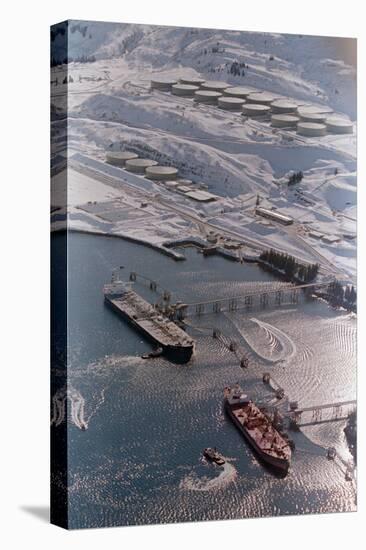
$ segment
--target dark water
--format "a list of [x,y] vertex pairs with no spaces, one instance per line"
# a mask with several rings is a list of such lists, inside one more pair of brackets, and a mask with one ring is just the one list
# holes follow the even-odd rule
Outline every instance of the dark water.
[[[269,371],[278,379],[291,399],[297,399],[303,405],[355,398],[355,318],[333,311],[319,302],[303,303],[299,307],[202,317],[191,330],[196,340],[197,350],[194,359],[188,365],[174,365],[161,358],[145,361],[138,356],[151,347],[103,304],[102,285],[109,280],[113,266],[124,264],[127,278],[129,269],[157,278],[177,299],[188,300],[198,297],[214,298],[237,294],[254,285],[265,285],[274,278],[251,264],[236,264],[219,257],[205,258],[193,249],[186,250],[187,262],[176,262],[148,248],[114,238],[75,234],[69,236],[69,390],[83,401],[84,411],[69,424],[69,502],[70,524],[72,528],[265,516],[355,510],[355,481],[345,481],[345,462],[351,459],[343,434],[344,422],[335,422],[307,428],[294,436],[297,447],[287,479],[276,478],[258,463],[238,432],[224,416],[222,408],[222,388],[238,381],[257,399],[271,401],[274,397],[261,381],[262,372]],[[245,371],[241,369],[235,356],[209,334],[213,324],[237,339],[256,359],[256,364]],[[216,445],[228,460],[224,469],[202,462],[202,448]],[[324,448],[335,445],[340,457],[334,462],[326,460]],[[139,284],[138,291],[153,300],[149,290]],[[80,418],[89,425],[86,431],[79,430]]]

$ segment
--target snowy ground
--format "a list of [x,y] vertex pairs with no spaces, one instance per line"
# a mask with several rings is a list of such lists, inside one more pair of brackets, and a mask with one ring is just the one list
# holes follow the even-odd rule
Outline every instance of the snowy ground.
[[[69,228],[114,234],[134,238],[159,246],[168,240],[192,236],[206,237],[210,230],[258,249],[274,247],[309,261],[318,261],[326,272],[345,280],[356,280],[356,144],[355,69],[344,54],[347,44],[340,39],[189,29],[179,29],[129,25],[109,26],[91,23],[87,37],[75,32],[70,35],[70,51],[95,56],[96,62],[69,62],[67,75],[74,81],[64,85],[65,65],[52,70],[53,111],[59,116],[52,124],[54,156],[63,154],[66,131],[62,117],[67,89],[68,93],[68,155],[72,162],[68,172],[68,224]],[[269,91],[280,97],[288,97],[301,104],[330,106],[340,116],[351,119],[354,124],[354,135],[308,138],[297,136],[293,131],[273,130],[268,120],[245,120],[240,114],[227,112],[213,106],[198,105],[188,98],[179,98],[168,93],[150,90],[150,79],[157,75],[173,77],[196,76]],[[129,150],[178,168],[180,177],[208,185],[209,191],[217,195],[219,200],[208,204],[201,204],[141,177],[132,176],[124,170],[111,171],[104,161],[106,148]],[[255,216],[254,209],[258,193],[263,206],[276,209],[295,218],[294,226],[283,227]],[[64,171],[53,177],[53,205],[63,206],[62,180]],[[305,173],[302,182],[291,188],[287,184],[287,174],[293,170]],[[246,64],[245,75],[235,76],[227,72],[234,60]],[[63,208],[53,215],[54,229],[61,228]],[[87,168],[88,160],[100,162]],[[337,237],[337,242],[327,242],[328,237]]]

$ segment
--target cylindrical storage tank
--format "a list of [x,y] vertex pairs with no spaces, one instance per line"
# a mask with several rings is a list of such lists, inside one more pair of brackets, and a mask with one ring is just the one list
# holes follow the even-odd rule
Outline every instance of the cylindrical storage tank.
[[323,123],[324,123],[328,115],[327,114],[315,113],[305,112],[305,114],[302,110],[300,113],[300,117],[302,121],[306,122]]
[[171,91],[172,86],[178,83],[177,82],[177,81],[173,79],[166,78],[160,77],[162,78],[159,78],[158,77],[151,80],[151,88],[156,89],[163,91]]
[[192,180],[187,179],[183,178],[179,178],[178,180],[177,178],[177,182],[178,182],[183,185],[191,185],[193,183]]
[[145,171],[146,177],[152,180],[174,180],[178,174],[178,170],[174,167],[168,166],[153,165],[155,166],[148,166]]
[[200,90],[195,92],[194,97],[195,101],[202,103],[211,104],[217,104],[218,98],[222,96],[222,94],[221,93],[209,90]]
[[274,101],[271,103],[271,109],[274,114],[294,113],[297,109],[297,104],[291,101],[283,99],[279,99]]
[[273,94],[265,92],[255,92],[250,94],[249,94],[246,99],[247,102],[257,104],[270,105],[276,98]]
[[323,136],[326,135],[326,125],[324,124],[308,122],[299,122],[297,125],[297,133],[304,136],[313,137]]
[[240,98],[245,99],[249,94],[254,93],[254,90],[244,87],[236,86],[238,87],[229,87],[224,90],[223,93],[226,96],[236,97]]
[[223,96],[218,98],[218,103],[219,107],[226,110],[239,111],[240,111],[242,106],[245,102],[245,100],[238,97],[233,97]]
[[221,92],[230,86],[228,84],[221,81],[205,81],[201,86],[202,90],[208,90],[212,91]]
[[192,78],[187,77],[183,77],[181,78],[180,79],[180,83],[183,84],[198,86],[198,87],[202,85],[205,81],[206,80],[196,77],[190,77]]
[[328,115],[334,111],[329,107],[323,106],[306,105],[302,105],[304,106],[298,106],[297,111],[298,113],[301,117],[310,115],[315,114],[328,114]]
[[186,84],[176,84],[172,86],[172,94],[179,96],[189,97],[193,97],[195,92],[199,90],[199,87],[194,85]]
[[353,125],[351,121],[345,119],[337,118],[327,118],[326,121],[326,127],[328,132],[338,134],[352,134],[353,132]]
[[297,127],[297,123],[300,121],[299,117],[293,115],[287,114],[275,114],[271,116],[271,126],[274,127],[281,128],[286,127],[295,128]]
[[136,158],[136,159],[127,160],[125,164],[125,166],[127,170],[132,172],[141,174],[145,174],[145,172],[146,168],[150,167],[155,166],[159,163],[153,160],[140,158]]
[[106,161],[110,164],[111,164],[119,166],[125,166],[126,161],[129,160],[138,158],[138,155],[134,153],[125,151],[107,151],[106,154]]
[[270,106],[268,105],[256,104],[251,104],[245,103],[242,107],[243,114],[248,116],[251,117],[267,115],[270,111]]

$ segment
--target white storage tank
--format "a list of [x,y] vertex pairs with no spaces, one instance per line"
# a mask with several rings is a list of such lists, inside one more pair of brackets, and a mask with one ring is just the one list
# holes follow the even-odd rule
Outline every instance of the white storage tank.
[[218,98],[222,96],[222,94],[218,92],[209,90],[200,90],[195,92],[194,97],[195,101],[200,103],[213,104],[217,104]]
[[277,99],[271,103],[271,109],[274,114],[294,113],[295,112],[297,108],[297,104],[289,100],[283,99]]
[[195,92],[199,90],[199,87],[194,85],[188,84],[176,84],[174,85],[173,85],[171,90],[174,95],[186,97],[193,97]]
[[245,100],[238,97],[233,97],[223,96],[218,98],[218,104],[220,108],[227,110],[236,111],[240,111],[242,106],[245,102]]
[[327,114],[317,113],[306,112],[300,111],[300,116],[301,120],[305,122],[324,123],[326,119],[328,116]]
[[125,164],[125,166],[127,170],[135,173],[144,174],[147,167],[155,166],[158,164],[156,161],[148,159],[141,158],[137,158],[135,159],[127,160]]
[[145,173],[146,177],[152,180],[166,181],[166,180],[170,181],[175,179],[179,171],[174,167],[157,165],[147,166]]
[[297,125],[297,133],[304,136],[313,137],[323,136],[326,135],[326,126],[325,124],[309,122],[299,122]]
[[151,88],[156,89],[163,91],[171,91],[173,85],[177,84],[177,81],[173,79],[161,77],[161,78],[157,77],[151,80]]
[[254,93],[254,90],[249,88],[238,86],[236,87],[229,87],[224,90],[223,93],[226,96],[236,97],[240,98],[245,99],[249,94]]
[[326,119],[326,127],[328,132],[338,134],[352,134],[353,132],[353,125],[351,121],[345,119],[330,117]]
[[129,160],[138,158],[138,155],[134,153],[125,151],[107,151],[106,154],[106,161],[110,164],[112,164],[118,166],[125,166],[126,161]]
[[245,103],[242,107],[243,114],[248,116],[251,117],[267,115],[270,111],[270,107],[269,105],[257,104],[253,104]]
[[271,116],[271,125],[272,127],[281,128],[287,127],[291,128],[295,128],[297,127],[297,123],[300,121],[299,117],[289,114],[275,114]]
[[298,113],[301,117],[310,115],[315,114],[328,114],[328,115],[334,111],[329,107],[325,106],[307,105],[301,105],[303,106],[298,106],[297,111]]
[[192,78],[187,77],[183,77],[181,78],[180,79],[180,83],[183,84],[198,86],[198,87],[202,85],[205,81],[206,80],[196,77],[190,77]]
[[229,84],[225,83],[221,81],[204,81],[206,82],[202,83],[201,88],[203,90],[207,90],[219,92],[224,92],[222,91],[229,87]]
[[266,92],[255,92],[250,94],[249,94],[246,99],[247,102],[257,104],[270,105],[276,98],[273,94]]

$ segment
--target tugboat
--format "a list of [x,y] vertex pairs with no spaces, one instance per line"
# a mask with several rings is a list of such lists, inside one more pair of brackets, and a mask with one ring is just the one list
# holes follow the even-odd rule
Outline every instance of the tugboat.
[[225,464],[225,460],[221,454],[217,452],[216,448],[205,448],[203,452],[204,456],[211,461],[221,466],[221,465]]
[[290,464],[292,451],[289,441],[282,436],[280,432],[276,429],[271,420],[254,402],[245,395],[240,387],[237,385],[232,388],[226,387],[224,391],[224,402],[226,411],[233,422],[262,461],[278,471],[287,474]]
[[141,357],[144,359],[155,358],[161,356],[163,352],[163,348],[159,347],[154,350],[148,353],[144,353]]

